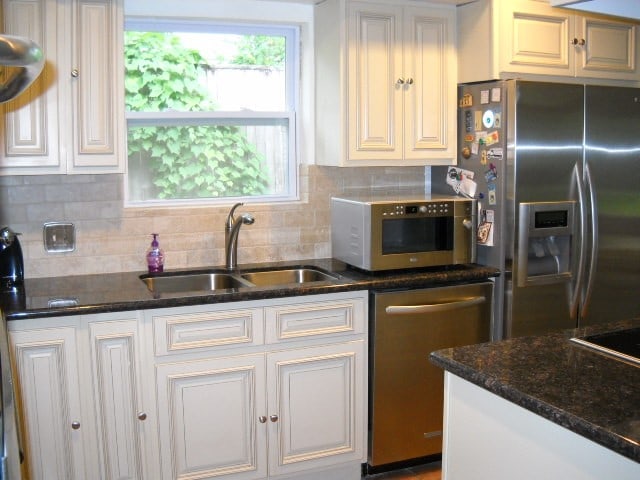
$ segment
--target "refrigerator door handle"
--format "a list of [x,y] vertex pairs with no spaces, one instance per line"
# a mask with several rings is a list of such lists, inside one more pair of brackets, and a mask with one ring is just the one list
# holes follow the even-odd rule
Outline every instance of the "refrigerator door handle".
[[570,313],[572,319],[578,321],[578,310],[584,277],[586,257],[586,244],[585,240],[587,220],[587,208],[584,187],[580,175],[580,171],[577,163],[574,168],[574,176],[577,187],[579,210],[579,244],[575,241],[575,247],[578,253],[578,259],[575,278],[576,278],[575,285],[571,296]]
[[593,292],[594,278],[594,273],[596,268],[598,245],[598,217],[596,193],[588,164],[585,164],[585,177],[586,183],[589,193],[589,197],[591,220],[590,231],[591,239],[589,267],[586,273],[586,286],[584,290],[584,294],[580,311],[580,319],[585,319]]

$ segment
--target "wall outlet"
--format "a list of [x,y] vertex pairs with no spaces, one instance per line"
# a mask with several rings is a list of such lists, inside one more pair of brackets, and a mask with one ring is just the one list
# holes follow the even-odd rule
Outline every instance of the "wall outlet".
[[75,250],[75,227],[73,223],[50,222],[43,225],[43,237],[45,252],[52,253],[69,252]]

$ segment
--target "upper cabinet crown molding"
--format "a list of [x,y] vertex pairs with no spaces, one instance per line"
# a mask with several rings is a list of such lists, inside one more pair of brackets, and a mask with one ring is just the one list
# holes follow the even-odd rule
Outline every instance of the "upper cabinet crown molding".
[[123,0],[76,0],[61,2],[53,0],[2,0],[5,32],[32,38],[43,47],[46,59],[44,72],[25,93],[5,105],[0,138],[0,175],[12,175],[82,173],[124,173],[125,135],[123,79],[117,72],[123,72]]
[[452,164],[455,160],[456,86],[455,23],[455,7],[414,2],[371,2],[343,0],[328,0],[315,6],[316,92],[316,163],[323,165],[346,166],[375,166]]
[[562,78],[597,79],[634,82],[640,81],[640,69],[638,65],[638,51],[640,47],[639,27],[637,23],[595,15],[577,14],[570,10],[551,7],[546,0],[480,0],[458,8],[458,24],[459,82],[463,83],[498,78],[508,78],[516,76],[552,76]]

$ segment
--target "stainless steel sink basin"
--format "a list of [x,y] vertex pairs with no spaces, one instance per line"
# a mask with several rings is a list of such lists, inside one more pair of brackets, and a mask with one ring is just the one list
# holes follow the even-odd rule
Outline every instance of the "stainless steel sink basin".
[[173,293],[193,291],[208,291],[246,287],[252,286],[250,283],[235,275],[226,273],[219,273],[198,273],[177,275],[157,276],[144,276],[140,278],[147,286],[150,291],[158,293]]
[[171,274],[149,275],[144,275],[140,277],[150,291],[157,293],[171,293],[211,291],[227,289],[277,286],[291,284],[302,284],[335,280],[337,277],[317,269],[305,267],[306,268],[270,269],[243,273],[227,272],[191,272]]
[[257,286],[271,286],[291,284],[303,284],[313,282],[329,281],[336,280],[335,276],[313,268],[295,268],[291,269],[268,270],[249,272],[242,274],[242,278]]

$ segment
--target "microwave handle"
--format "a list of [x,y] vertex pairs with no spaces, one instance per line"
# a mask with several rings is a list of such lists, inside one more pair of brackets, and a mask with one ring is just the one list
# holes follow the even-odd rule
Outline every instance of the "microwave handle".
[[398,315],[422,313],[434,313],[458,309],[476,305],[486,302],[486,296],[475,296],[456,301],[450,302],[416,305],[393,305],[387,306],[385,310],[387,314],[394,315]]

